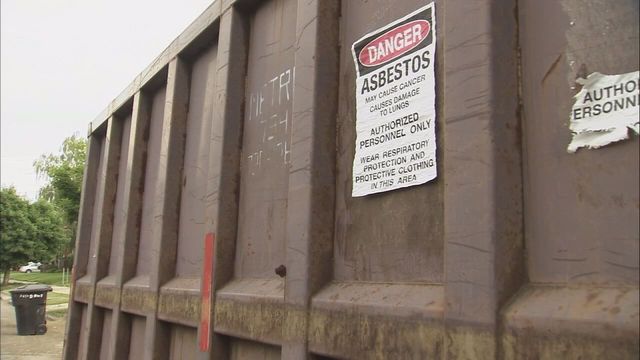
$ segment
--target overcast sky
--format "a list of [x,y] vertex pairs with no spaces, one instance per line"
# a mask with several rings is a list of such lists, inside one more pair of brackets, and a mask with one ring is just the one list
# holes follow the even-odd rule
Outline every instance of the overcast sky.
[[0,110],[1,182],[3,186],[15,186],[18,192],[34,200],[43,181],[37,180],[32,164],[42,154],[57,153],[64,139],[74,134],[85,136],[90,122],[176,37],[211,4],[212,0],[0,0],[1,50],[1,97]]

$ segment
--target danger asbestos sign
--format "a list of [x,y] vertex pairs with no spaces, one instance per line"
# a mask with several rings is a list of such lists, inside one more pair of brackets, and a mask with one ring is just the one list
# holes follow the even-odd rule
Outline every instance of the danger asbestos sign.
[[357,197],[422,184],[436,178],[435,97],[434,60],[436,44],[434,2],[410,14],[364,36],[353,44],[352,51],[356,67],[356,148],[353,166],[353,183],[352,196]]

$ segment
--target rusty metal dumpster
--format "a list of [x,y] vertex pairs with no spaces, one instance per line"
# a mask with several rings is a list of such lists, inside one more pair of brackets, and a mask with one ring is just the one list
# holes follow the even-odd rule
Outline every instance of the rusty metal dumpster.
[[[508,0],[503,1],[279,0],[217,0],[171,44],[91,123],[64,354],[65,359],[272,359],[337,358],[366,359],[475,359],[638,358],[639,145],[632,124],[625,139],[568,153],[573,134],[572,106],[582,86],[575,80],[594,74],[627,74],[638,70],[638,1]],[[627,108],[637,111],[632,88]]]

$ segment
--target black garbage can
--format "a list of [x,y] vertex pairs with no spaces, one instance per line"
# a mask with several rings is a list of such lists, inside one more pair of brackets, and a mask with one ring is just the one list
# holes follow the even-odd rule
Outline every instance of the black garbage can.
[[46,323],[46,305],[47,293],[53,289],[47,285],[24,285],[10,291],[12,303],[15,309],[17,328],[18,335],[41,335],[45,334],[47,330]]

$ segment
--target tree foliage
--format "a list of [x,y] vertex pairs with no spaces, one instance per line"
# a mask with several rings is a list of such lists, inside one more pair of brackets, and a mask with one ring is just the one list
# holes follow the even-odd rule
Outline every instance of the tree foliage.
[[65,227],[65,235],[67,240],[60,254],[65,266],[70,266],[71,257],[75,243],[75,234],[79,212],[84,168],[86,160],[86,154],[87,148],[85,139],[74,135],[64,140],[59,153],[44,155],[34,162],[34,167],[38,176],[44,177],[47,181],[46,185],[40,189],[39,199],[51,204],[62,213]]
[[25,199],[19,196],[14,188],[1,188],[0,193],[0,267],[3,271],[30,261],[35,247],[35,240],[32,236],[34,232],[34,227],[29,209],[29,202]]
[[37,174],[46,178],[48,182],[40,191],[39,201],[31,203],[16,193],[15,188],[2,188],[0,200],[0,218],[1,222],[0,235],[0,268],[5,274],[4,283],[8,281],[9,269],[26,264],[29,260],[47,262],[60,256],[63,251],[66,258],[72,251],[79,209],[83,174],[86,155],[86,143],[84,139],[73,135],[65,139],[59,154],[42,155],[34,164]]
[[35,250],[35,257],[44,261],[49,261],[62,251],[65,244],[70,235],[70,230],[66,225],[64,215],[50,203],[43,200],[39,200],[30,205],[30,213],[34,230],[34,238],[37,239],[37,246]]
[[71,228],[75,228],[75,223],[78,217],[84,167],[86,159],[86,140],[80,137],[74,135],[65,139],[62,144],[61,153],[57,154],[42,155],[39,159],[34,162],[34,166],[38,175],[46,178],[48,182],[40,191],[40,198],[49,201],[64,213],[66,222]]
[[25,264],[31,260],[44,262],[52,260],[64,245],[69,235],[65,225],[63,216],[53,205],[41,200],[31,204],[17,193],[14,188],[1,188],[0,193],[0,269],[6,274],[2,283],[7,284],[10,269]]

